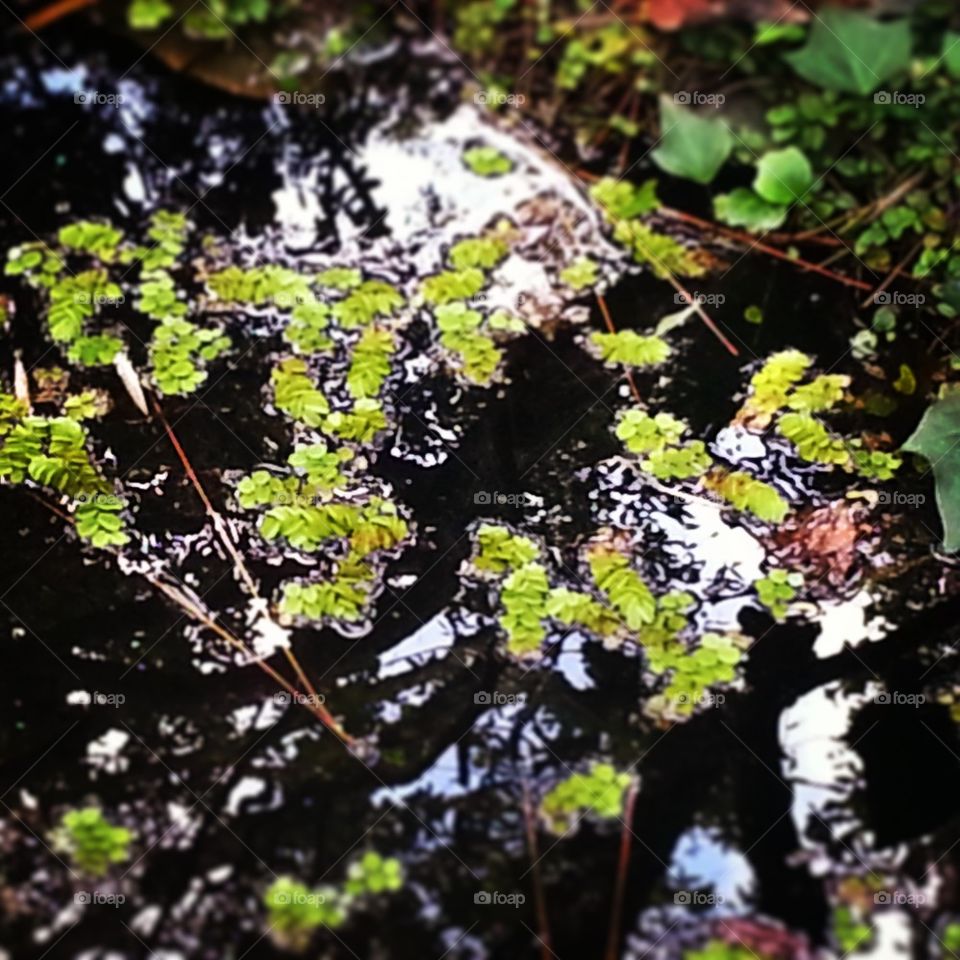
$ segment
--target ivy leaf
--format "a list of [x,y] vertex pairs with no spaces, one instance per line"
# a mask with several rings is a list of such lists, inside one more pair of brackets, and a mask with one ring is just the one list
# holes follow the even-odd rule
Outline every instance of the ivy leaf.
[[939,400],[926,410],[918,427],[903,445],[903,450],[921,455],[930,462],[935,481],[937,506],[944,526],[944,549],[948,552],[960,551],[960,393],[952,393]]
[[797,147],[788,147],[781,150],[767,152],[759,160],[756,178],[753,185],[756,192],[762,199],[772,204],[789,205],[803,198],[813,183],[813,172],[807,157]]
[[912,42],[909,22],[905,19],[883,24],[865,12],[836,9],[828,9],[814,15],[814,21],[806,45],[799,50],[785,55],[785,59],[801,77],[820,87],[844,93],[866,96],[877,90],[883,82],[909,67]]
[[665,98],[661,100],[660,117],[662,135],[660,146],[652,152],[652,157],[659,167],[668,173],[704,184],[711,182],[729,155],[733,146],[733,138],[726,124],[721,120],[714,118],[703,118]]
[[716,218],[726,224],[736,227],[744,227],[749,230],[758,232],[776,229],[782,225],[787,216],[787,207],[776,204],[769,203],[752,190],[745,187],[740,187],[727,194],[718,195],[714,199],[714,210]]

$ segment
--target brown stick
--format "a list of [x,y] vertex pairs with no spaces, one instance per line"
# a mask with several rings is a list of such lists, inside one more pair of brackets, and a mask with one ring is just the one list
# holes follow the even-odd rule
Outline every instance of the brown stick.
[[[247,587],[248,592],[255,599],[261,599],[256,585],[246,566],[243,557],[236,548],[221,516],[213,506],[184,450],[155,397],[151,397],[153,408],[178,456],[185,471],[214,525],[215,530]],[[288,661],[293,668],[304,688],[317,703],[320,697],[289,646],[286,646],[282,649]]]
[[694,216],[671,208],[662,207],[658,210],[665,215],[712,231],[717,234],[747,245],[751,248],[777,259],[790,263],[800,268],[826,277],[844,285],[866,290],[873,289],[869,283],[834,272],[821,265],[800,258],[794,257],[770,245],[744,234],[740,234]]
[[[617,330],[614,324],[605,299],[602,294],[596,291],[596,298],[607,329],[612,334],[616,334]],[[639,404],[641,401],[641,396],[629,367],[625,367],[625,375],[635,399]]]
[[550,929],[545,896],[539,864],[540,858],[536,830],[536,823],[532,807],[528,785],[525,779],[522,786],[523,792],[523,807],[526,839],[533,877],[534,895],[538,926],[542,960],[548,960],[552,954]]
[[45,7],[36,13],[28,16],[24,22],[26,29],[32,31],[37,31],[43,28],[67,15],[95,4],[98,0],[55,0],[57,1]]
[[621,837],[620,852],[613,899],[605,960],[617,960],[620,934],[623,901],[630,856],[632,833],[631,827],[638,788],[635,779],[629,786],[625,803],[623,826]]

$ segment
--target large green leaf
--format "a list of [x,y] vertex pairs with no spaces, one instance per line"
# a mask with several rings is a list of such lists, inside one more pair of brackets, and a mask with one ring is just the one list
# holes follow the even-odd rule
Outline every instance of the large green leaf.
[[960,393],[952,393],[934,403],[925,413],[918,427],[903,446],[904,450],[921,455],[930,462],[936,485],[936,500],[944,528],[944,548],[949,552],[960,550]]
[[789,205],[803,198],[813,182],[813,171],[807,158],[801,150],[793,146],[765,153],[758,162],[756,176],[753,186],[758,195],[769,203],[777,205]]
[[874,92],[888,79],[907,69],[910,62],[912,40],[909,23],[905,19],[884,24],[865,13],[851,10],[827,9],[816,15],[806,44],[799,50],[784,56],[797,73],[810,82],[830,90],[865,96]]
[[740,187],[727,194],[717,195],[714,199],[714,214],[720,221],[734,227],[744,227],[752,231],[762,231],[773,230],[781,226],[786,218],[787,206],[769,203],[749,188]]
[[666,98],[662,98],[660,107],[661,141],[660,146],[650,154],[659,167],[668,173],[704,184],[710,183],[729,155],[733,145],[733,138],[726,124],[718,118],[708,118],[702,117]]

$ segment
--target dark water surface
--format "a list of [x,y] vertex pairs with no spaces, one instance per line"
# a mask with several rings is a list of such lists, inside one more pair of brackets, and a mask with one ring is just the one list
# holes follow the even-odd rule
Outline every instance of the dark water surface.
[[[621,452],[609,425],[627,395],[566,327],[551,342],[532,334],[510,345],[507,386],[466,392],[430,371],[395,403],[399,433],[371,465],[416,523],[417,542],[391,563],[373,629],[360,639],[299,629],[296,653],[349,731],[376,744],[361,757],[349,752],[304,712],[274,703],[274,685],[255,668],[239,668],[143,582],[65,534],[63,523],[20,489],[0,488],[0,618],[5,655],[0,675],[0,944],[11,958],[123,957],[250,958],[280,955],[266,934],[262,893],[277,875],[339,883],[348,860],[367,847],[402,859],[408,880],[401,893],[377,901],[334,934],[321,934],[310,956],[333,958],[521,958],[541,956],[531,865],[537,859],[557,958],[603,958],[623,827],[589,820],[562,840],[540,830],[536,855],[528,847],[523,803],[591,759],[605,758],[640,775],[623,909],[626,938],[616,955],[678,957],[727,917],[760,916],[784,924],[815,949],[824,945],[836,881],[874,868],[900,881],[943,878],[935,909],[902,913],[921,939],[957,906],[959,739],[945,706],[878,706],[867,684],[920,693],[954,682],[956,603],[932,603],[953,588],[949,571],[928,559],[939,528],[927,480],[907,480],[929,500],[911,515],[869,515],[873,527],[848,582],[823,591],[823,600],[841,607],[866,588],[869,614],[889,620],[885,639],[817,657],[817,615],[776,625],[723,568],[742,558],[723,536],[711,546],[703,520],[629,471],[596,465]],[[302,235],[269,240],[288,263],[309,252],[336,253],[343,223],[390,239],[359,146],[397,104],[406,123],[428,105],[441,117],[455,106],[455,93],[430,79],[452,69],[402,56],[350,78],[324,115],[286,115],[205,89],[123,48],[94,52],[105,38],[74,24],[35,41],[9,36],[2,62],[3,138],[0,211],[4,247],[48,235],[70,218],[104,216],[131,227],[153,206],[188,210],[198,229],[222,237],[239,228],[255,244],[273,229],[281,171],[316,174],[311,202],[323,215]],[[705,623],[737,625],[754,640],[741,690],[688,722],[663,729],[640,711],[647,682],[639,660],[573,634],[551,637],[551,656],[531,670],[508,661],[485,599],[461,592],[458,569],[470,552],[469,529],[480,518],[511,523],[551,544],[576,583],[577,545],[600,525],[618,522],[646,537],[651,582],[695,591]],[[721,283],[728,300],[714,312],[743,346],[741,358],[728,356],[699,324],[687,323],[668,378],[640,377],[642,390],[711,437],[731,420],[752,358],[790,345],[814,354],[825,369],[846,352],[855,298],[836,285],[748,256]],[[119,390],[110,368],[84,381],[111,389],[118,405],[93,431],[132,482],[164,478],[141,495],[136,524],[170,554],[170,532],[187,538],[180,567],[214,610],[233,610],[242,598],[208,532],[205,514],[158,424],[144,419]],[[193,397],[163,401],[198,473],[220,506],[229,495],[219,473],[283,460],[290,446],[288,424],[262,410],[270,342],[251,327],[227,377],[216,376]],[[138,832],[133,861],[100,886],[126,896],[121,906],[75,906],[76,884],[45,842],[63,810],[93,801]],[[824,688],[828,702],[855,698],[850,729],[818,727],[816,703],[790,715],[830,773],[815,803],[792,777],[785,710]],[[624,325],[647,329],[676,308],[669,286],[633,275],[609,292],[610,309]],[[63,362],[42,336],[29,290],[7,280],[19,306],[15,333],[3,343],[5,380],[16,348],[27,367]],[[88,70],[82,87],[130,90],[126,109],[80,107],[67,70]],[[481,491],[527,492],[544,499],[540,510],[477,503]],[[800,469],[789,480],[816,505],[841,486]],[[674,893],[688,889],[722,892],[723,903],[683,908]],[[886,425],[902,441],[923,406],[919,396]],[[71,704],[78,689],[124,695],[120,707]],[[477,903],[481,891],[524,895],[520,906]],[[740,319],[752,302],[772,320],[757,328]],[[478,693],[525,696],[525,701],[490,707]],[[282,575],[264,563],[255,570],[270,591]],[[898,935],[882,941],[879,956],[898,955]],[[764,469],[791,474],[775,450]],[[461,433],[448,443],[434,422]],[[836,369],[861,376],[848,356]]]

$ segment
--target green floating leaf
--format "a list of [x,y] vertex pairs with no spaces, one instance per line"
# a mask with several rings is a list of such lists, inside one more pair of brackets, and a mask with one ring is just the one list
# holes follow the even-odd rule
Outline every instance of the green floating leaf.
[[468,149],[463,154],[462,158],[466,166],[474,173],[480,176],[489,177],[502,175],[510,172],[513,168],[513,162],[496,148],[487,146]]
[[598,347],[603,360],[609,363],[617,363],[635,367],[651,366],[662,362],[670,355],[670,348],[666,341],[655,335],[641,335],[631,330],[624,330],[614,333],[594,332],[590,338],[591,342]]
[[800,76],[812,83],[829,90],[863,96],[874,93],[885,81],[909,69],[912,45],[910,22],[906,19],[883,23],[866,12],[833,8],[828,8],[815,13],[807,42],[800,50],[785,54],[784,58]]
[[698,115],[667,98],[661,98],[660,107],[661,142],[651,155],[659,167],[668,173],[704,184],[711,182],[728,157],[733,147],[733,138],[726,124],[718,118],[705,118]]
[[478,528],[476,536],[478,552],[472,563],[476,568],[499,575],[515,570],[535,560],[539,554],[539,550],[535,543],[528,538],[514,534],[506,527],[489,524],[484,524]]
[[960,551],[960,393],[949,393],[928,408],[915,431],[903,445],[903,450],[917,454],[928,460],[935,479],[936,501],[944,529],[944,549],[948,552]]
[[53,847],[68,854],[75,867],[91,877],[100,878],[105,876],[113,864],[126,862],[129,858],[129,846],[135,834],[129,829],[112,825],[103,815],[102,811],[95,807],[68,811],[62,818],[53,835]]
[[507,649],[513,655],[521,657],[538,654],[546,632],[542,619],[545,614],[545,607],[550,587],[545,569],[538,563],[530,563],[515,570],[504,581],[500,598],[505,611],[498,621],[507,633],[508,639]]
[[560,271],[559,276],[562,281],[575,290],[579,291],[596,283],[598,278],[598,265],[591,259],[584,257],[578,259]]
[[541,813],[553,831],[560,834],[567,833],[574,825],[576,815],[589,814],[602,819],[613,819],[621,816],[625,794],[631,782],[631,774],[618,772],[610,763],[593,763],[588,773],[575,773],[555,786],[542,800]]

